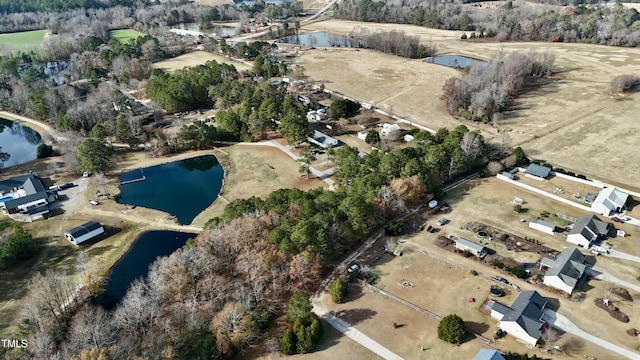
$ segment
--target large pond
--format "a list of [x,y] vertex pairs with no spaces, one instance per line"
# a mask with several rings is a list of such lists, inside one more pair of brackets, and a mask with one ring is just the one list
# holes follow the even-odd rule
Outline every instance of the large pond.
[[135,170],[121,175],[120,180],[120,203],[151,208],[167,212],[175,216],[180,224],[190,224],[197,215],[212,204],[221,190],[224,172],[214,155],[207,155],[147,168]]
[[149,266],[159,257],[168,256],[184,245],[189,238],[195,238],[196,234],[167,231],[150,231],[142,234],[134,243],[131,248],[125,255],[111,270],[105,290],[102,294],[97,297],[96,302],[107,309],[112,309],[116,307],[124,297],[131,283],[137,278],[146,278]]
[[34,130],[28,127],[15,122],[0,118],[0,168],[18,165],[36,159],[37,148],[42,142],[40,135]]
[[349,48],[360,47],[360,42],[356,39],[323,32],[313,32],[286,37],[277,41],[284,43],[291,43],[309,46],[328,47],[344,47]]
[[457,55],[440,55],[427,59],[426,62],[442,65],[450,67],[461,68],[465,68],[470,67],[474,64],[481,61],[475,59]]

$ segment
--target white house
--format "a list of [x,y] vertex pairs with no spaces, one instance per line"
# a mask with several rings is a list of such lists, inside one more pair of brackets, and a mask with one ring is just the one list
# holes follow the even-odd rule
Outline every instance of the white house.
[[340,143],[338,140],[314,129],[307,137],[308,141],[324,148],[327,148],[331,146],[336,146]]
[[400,126],[397,124],[392,124],[384,123],[382,127],[381,134],[383,136],[388,136],[400,130]]
[[91,239],[105,232],[103,226],[99,223],[95,221],[90,221],[70,230],[64,233],[65,237],[71,242],[76,245]]
[[475,256],[480,258],[484,258],[487,254],[487,249],[482,245],[466,239],[460,237],[455,240],[455,246],[457,250],[464,251],[468,251]]
[[535,346],[548,325],[542,318],[547,302],[537,291],[527,290],[520,293],[511,306],[495,301],[491,304],[491,317],[497,319],[499,328],[505,331],[510,335],[527,344]]
[[546,261],[541,264],[550,268],[545,274],[543,283],[548,286],[561,290],[571,295],[573,291],[583,277],[588,266],[584,262],[586,257],[576,248],[565,249],[557,256],[555,260]]
[[611,187],[607,188],[603,188],[599,193],[591,205],[592,211],[605,216],[609,216],[613,213],[621,212],[624,208],[628,198],[628,194],[623,192],[615,187]]
[[567,242],[583,247],[588,248],[593,241],[606,237],[609,232],[609,224],[600,220],[596,215],[586,215],[578,219],[567,236]]
[[555,231],[555,224],[545,221],[538,219],[534,219],[529,222],[529,227],[550,235],[554,235]]
[[367,136],[369,132],[366,130],[361,130],[363,131],[359,131],[357,134],[358,139],[365,141]]

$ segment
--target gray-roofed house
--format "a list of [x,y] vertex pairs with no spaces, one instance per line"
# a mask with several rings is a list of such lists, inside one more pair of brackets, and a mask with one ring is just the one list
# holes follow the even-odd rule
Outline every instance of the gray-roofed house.
[[71,242],[76,245],[89,240],[105,232],[103,226],[98,222],[94,221],[90,221],[64,233],[65,237]]
[[0,182],[0,208],[4,208],[7,213],[12,214],[21,213],[29,215],[32,219],[39,217],[49,212],[48,205],[58,199],[57,192],[50,190],[46,190],[39,177],[33,174],[28,174],[1,181]]
[[549,267],[549,270],[545,274],[543,283],[548,286],[558,289],[572,295],[573,290],[577,287],[581,280],[585,279],[584,274],[588,267],[584,262],[586,258],[577,248],[568,249],[568,248],[562,251],[553,262],[542,264]]
[[542,334],[548,325],[542,318],[547,302],[547,300],[535,291],[527,290],[520,293],[511,306],[508,306],[497,301],[493,302],[491,310],[491,316],[499,321],[498,327],[519,340],[532,346],[536,345]]
[[314,130],[307,136],[307,140],[312,143],[322,147],[327,148],[331,146],[336,146],[340,143],[338,140],[316,130]]
[[474,356],[473,360],[505,360],[501,353],[494,349],[480,349],[476,355]]
[[567,242],[583,247],[588,248],[592,242],[605,237],[609,234],[610,228],[610,224],[602,221],[595,215],[586,215],[578,219],[567,236]]
[[610,187],[606,188],[603,188],[592,203],[591,206],[592,211],[605,216],[609,216],[613,213],[621,212],[624,208],[628,198],[628,194],[622,191],[615,187]]
[[475,256],[480,258],[484,258],[487,254],[487,249],[482,245],[469,240],[464,238],[459,237],[455,241],[455,246],[457,250],[463,251],[467,251]]
[[536,164],[530,164],[528,168],[527,168],[525,172],[525,176],[539,180],[543,180],[547,178],[550,174],[551,168]]

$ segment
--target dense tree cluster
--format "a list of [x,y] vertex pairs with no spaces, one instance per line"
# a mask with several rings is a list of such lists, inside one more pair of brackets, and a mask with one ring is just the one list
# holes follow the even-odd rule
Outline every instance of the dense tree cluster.
[[510,100],[517,96],[524,86],[530,84],[532,80],[551,74],[555,57],[553,53],[549,52],[541,53],[531,52],[527,53],[513,53],[503,57],[493,59],[487,62],[478,62],[472,65],[469,73],[460,78],[456,77],[448,79],[443,86],[443,93],[441,97],[445,102],[449,112],[469,120],[488,122],[492,121],[495,114],[504,111],[508,106]]
[[476,131],[470,131],[463,124],[450,131],[444,128],[440,129],[435,135],[425,132],[416,133],[416,146],[403,148],[390,152],[375,151],[363,157],[358,156],[358,149],[345,147],[336,150],[333,156],[338,168],[335,174],[337,184],[347,187],[348,192],[356,192],[367,195],[371,198],[380,187],[392,183],[393,179],[418,177],[428,192],[436,192],[443,183],[457,174],[476,168],[484,163],[485,145],[483,137]]
[[297,353],[308,353],[314,351],[323,334],[322,326],[317,315],[312,312],[312,306],[309,295],[306,291],[301,290],[293,294],[288,304],[287,311],[287,319],[292,325],[291,329],[286,330],[280,341],[280,351],[285,354],[289,355]]
[[30,258],[37,252],[38,248],[37,240],[33,238],[30,234],[17,225],[12,227],[4,222],[0,222],[0,269],[4,269],[16,263]]
[[362,47],[379,51],[389,54],[410,58],[422,58],[435,55],[435,47],[431,46],[427,47],[419,43],[419,36],[413,36],[407,35],[404,31],[394,30],[389,31],[379,30],[372,31],[371,29],[357,26],[351,31],[350,36],[359,40]]
[[45,1],[37,0],[24,0],[18,1],[4,0],[0,0],[0,13],[40,12],[61,12],[73,9],[82,8],[104,8],[112,6],[132,6],[137,3],[149,3],[149,0],[63,0],[49,0]]
[[328,109],[329,115],[335,118],[348,118],[354,116],[359,112],[361,105],[359,102],[348,99],[338,99],[331,103]]

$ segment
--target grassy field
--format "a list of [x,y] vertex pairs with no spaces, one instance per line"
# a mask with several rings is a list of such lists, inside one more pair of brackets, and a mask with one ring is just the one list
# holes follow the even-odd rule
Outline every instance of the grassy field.
[[[486,59],[501,53],[537,51],[553,51],[556,56],[556,71],[551,83],[520,97],[496,127],[489,125],[465,123],[468,127],[481,129],[487,139],[502,143],[504,135],[513,146],[521,145],[530,157],[548,160],[553,164],[575,172],[630,186],[640,186],[640,163],[634,160],[637,149],[632,135],[640,131],[640,124],[633,117],[640,109],[640,94],[632,93],[619,99],[609,95],[610,81],[618,75],[635,73],[640,62],[640,49],[569,43],[498,43],[463,41],[459,39],[463,32],[438,30],[408,25],[364,23],[338,20],[327,20],[304,26],[303,31],[328,31],[346,36],[356,26],[387,30],[396,29],[419,37],[422,43],[434,45],[439,54],[451,53]],[[455,69],[363,50],[346,49],[306,50],[302,49],[298,62],[304,66],[310,79],[361,101],[372,102],[381,109],[388,110],[428,127],[437,128],[442,126],[453,127],[461,123],[448,115],[440,98],[442,85],[448,77],[463,75]]]
[[158,68],[170,72],[187,67],[199,65],[211,60],[217,61],[219,63],[227,63],[235,66],[238,71],[249,70],[251,66],[242,62],[232,60],[226,57],[203,51],[196,51],[173,58],[158,62],[153,64],[153,68]]
[[0,34],[0,49],[6,49],[14,51],[17,50],[29,50],[38,47],[48,32],[48,30],[37,30],[33,31],[30,31],[11,33]]
[[127,43],[129,40],[138,38],[139,37],[146,35],[144,34],[139,32],[131,29],[121,29],[119,30],[113,30],[109,31],[109,35],[111,38],[116,40],[122,43]]

